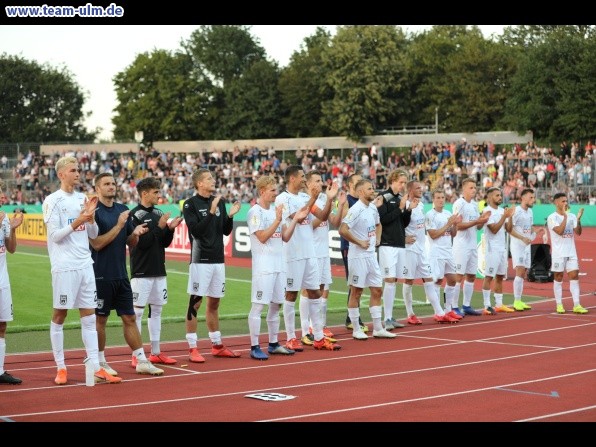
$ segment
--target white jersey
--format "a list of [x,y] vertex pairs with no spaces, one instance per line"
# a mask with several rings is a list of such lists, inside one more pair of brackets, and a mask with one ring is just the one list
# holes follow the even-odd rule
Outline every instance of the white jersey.
[[[452,248],[452,240],[451,229],[449,228],[443,235],[433,240],[429,235],[427,235],[429,246],[429,259],[435,258],[440,259],[453,259]],[[426,230],[438,230],[444,227],[447,223],[452,214],[450,211],[444,209],[440,212],[439,212],[433,208],[426,213]]]
[[505,224],[503,224],[497,233],[493,233],[488,227],[488,225],[498,223],[501,219],[504,213],[504,209],[500,207],[493,208],[489,205],[486,209],[490,210],[491,214],[484,228],[485,248],[485,253],[488,254],[499,253],[506,250],[506,233]]
[[[416,207],[412,210],[410,222],[405,229],[406,236],[416,236],[416,241],[412,244],[406,244],[406,250],[420,254],[425,253],[425,235],[426,237],[425,222],[424,205],[421,200]],[[410,201],[406,200],[406,210],[410,205]]]
[[[317,227],[313,229],[314,240],[314,244],[315,256],[319,258],[329,257],[329,225],[328,220],[324,220],[326,221],[321,222]],[[319,209],[324,209],[327,199],[327,195],[321,192],[315,204]],[[312,216],[312,217],[314,221],[314,216]]]
[[283,271],[283,253],[282,230],[281,222],[271,237],[264,243],[260,242],[255,233],[261,230],[265,230],[273,224],[276,218],[276,209],[271,205],[269,209],[265,209],[258,204],[256,204],[249,209],[247,216],[247,223],[251,242],[252,270],[253,275],[274,273]]
[[577,257],[574,236],[574,230],[577,226],[577,219],[575,215],[571,213],[567,213],[567,220],[565,229],[562,235],[558,235],[552,228],[559,226],[563,220],[564,216],[554,211],[547,219],[547,223],[550,234],[552,250],[552,258]]
[[[480,216],[478,209],[478,204],[473,200],[468,202],[463,198],[459,197],[454,203],[452,209],[453,214],[458,214],[462,216],[462,223],[465,223],[477,220]],[[459,230],[453,240],[453,250],[472,250],[477,248],[477,229],[475,225],[465,230]]]
[[83,193],[79,192],[68,193],[60,189],[47,196],[43,203],[43,218],[47,228],[47,242],[52,272],[67,271],[83,269],[93,264],[89,243],[88,236],[96,237],[98,231],[97,224],[91,225],[87,223],[81,225],[74,230],[70,229],[62,238],[57,237],[56,233],[64,232],[64,228],[71,225],[74,220],[78,217],[83,209],[86,197]]
[[372,202],[367,206],[359,199],[353,206],[349,208],[347,213],[342,222],[348,226],[352,235],[357,239],[362,240],[368,239],[370,242],[368,249],[364,249],[355,244],[351,243],[348,253],[348,259],[363,258],[371,256],[375,257],[376,243],[376,225],[380,223],[380,217],[376,206]]
[[[286,262],[297,260],[315,258],[313,227],[312,229],[312,221],[313,215],[309,213],[302,223],[296,226],[292,238],[288,242],[284,244],[284,250]],[[282,219],[289,225],[292,219],[291,216],[307,204],[310,199],[308,194],[301,192],[297,194],[292,194],[286,190],[277,196],[275,203],[276,206],[282,203],[283,207]]]
[[6,257],[6,239],[10,237],[10,232],[11,230],[9,218],[6,215],[1,223],[0,236],[0,289],[8,287],[10,285],[9,280]]
[[[531,208],[524,210],[521,206],[517,206],[511,219],[512,219],[513,230],[522,236],[530,239],[534,239],[532,230],[533,226],[533,212]],[[511,236],[511,242],[510,242],[512,250],[516,249],[522,251],[526,249],[527,245],[520,239]]]

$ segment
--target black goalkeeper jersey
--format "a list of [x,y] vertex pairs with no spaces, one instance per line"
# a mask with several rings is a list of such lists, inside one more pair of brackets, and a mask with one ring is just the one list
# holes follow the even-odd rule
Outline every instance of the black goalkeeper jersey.
[[190,263],[194,263],[215,264],[224,263],[224,247],[223,236],[231,234],[233,227],[233,218],[228,216],[226,210],[224,201],[220,199],[215,215],[212,215],[209,211],[214,197],[203,197],[197,194],[184,202],[183,211],[185,222],[187,226],[191,248]]
[[146,223],[149,229],[148,232],[140,236],[138,244],[130,250],[130,265],[131,277],[136,278],[166,276],[165,257],[165,248],[169,246],[173,240],[174,232],[167,227],[162,229],[157,225],[163,213],[160,209],[153,207],[145,207],[140,204],[131,210],[132,222],[135,227],[141,224]]
[[407,210],[402,211],[399,207],[402,196],[398,194],[394,194],[391,188],[382,193],[383,199],[383,204],[378,209],[382,226],[382,232],[380,245],[405,248],[405,228],[409,225],[411,218],[411,210]]

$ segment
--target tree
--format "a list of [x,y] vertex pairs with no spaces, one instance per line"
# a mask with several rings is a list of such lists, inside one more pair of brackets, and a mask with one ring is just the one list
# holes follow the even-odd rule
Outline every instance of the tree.
[[74,81],[73,76],[66,68],[58,69],[19,57],[1,54],[0,62],[0,142],[47,142],[70,141],[93,141],[99,130],[89,133],[83,124],[84,114],[82,110],[85,98],[78,84]]
[[158,140],[184,140],[207,139],[211,137],[211,108],[214,96],[213,87],[210,81],[193,70],[193,64],[190,56],[181,52],[172,53],[165,50],[154,50],[153,52],[139,54],[131,65],[114,77],[114,81],[117,97],[119,103],[115,110],[116,114],[113,119],[115,140],[131,140],[136,131],[143,130],[146,143]]
[[232,80],[240,76],[256,61],[265,59],[265,51],[253,38],[250,33],[250,26],[232,25],[202,25],[193,32],[190,37],[183,45],[187,52],[192,56],[196,69],[212,78],[215,83],[225,89]]
[[332,99],[332,92],[326,81],[328,74],[322,62],[322,54],[329,48],[331,39],[330,33],[323,28],[318,27],[313,35],[305,38],[302,48],[291,56],[290,64],[281,72],[279,84],[282,105],[286,113],[282,118],[282,122],[285,136],[297,138],[304,137],[328,136],[331,134],[329,128],[322,122],[322,102]]
[[506,105],[506,113],[503,119],[503,125],[518,131],[532,130],[535,140],[561,141],[571,139],[591,139],[596,125],[596,118],[594,113],[596,84],[594,61],[596,57],[596,37],[591,27],[560,26],[547,29],[540,28],[536,29],[537,36],[529,35],[525,37],[523,49],[520,53],[520,64],[513,81]]
[[248,139],[280,137],[281,121],[281,104],[279,92],[277,88],[279,77],[277,65],[265,60],[255,62],[244,71],[242,75],[229,82],[224,92],[226,105],[222,112],[220,126],[216,132],[215,137],[219,139]]
[[497,124],[502,116],[511,78],[515,72],[516,64],[515,52],[509,49],[502,43],[485,39],[478,27],[456,26],[435,26],[430,30],[414,37],[409,53],[411,81],[411,97],[413,124],[426,124],[433,117],[437,106],[440,113],[440,132],[472,132],[496,130]]
[[394,121],[396,116],[406,109],[401,99],[406,85],[405,52],[408,43],[401,29],[391,25],[376,26],[372,25],[338,27],[330,48],[322,54],[322,60],[328,74],[326,81],[332,92],[332,98],[323,102],[322,107],[324,124],[337,135],[343,135],[354,141],[359,141],[363,136],[373,134],[380,128]]

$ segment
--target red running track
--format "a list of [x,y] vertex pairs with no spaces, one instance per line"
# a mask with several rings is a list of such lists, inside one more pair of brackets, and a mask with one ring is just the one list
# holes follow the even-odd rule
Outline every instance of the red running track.
[[[179,360],[175,366],[163,366],[167,373],[160,377],[138,376],[130,366],[129,347],[108,348],[107,359],[125,380],[119,385],[84,386],[83,351],[69,350],[66,355],[69,374],[69,385],[54,386],[55,366],[50,352],[7,355],[5,369],[24,380],[21,386],[0,386],[0,420],[23,422],[76,422],[218,421],[239,422],[262,421],[298,422],[383,422],[462,421],[485,422],[533,421],[542,422],[596,422],[596,297],[591,292],[582,297],[582,304],[591,311],[587,315],[555,314],[552,298],[534,304],[531,311],[475,317],[468,316],[459,323],[450,325],[435,324],[428,316],[422,325],[396,330],[398,338],[355,341],[344,327],[333,328],[343,348],[336,352],[316,351],[309,347],[292,357],[274,356],[264,363],[249,358],[249,336],[227,337],[225,343],[243,354],[239,359],[222,359],[206,355],[206,364],[188,363],[186,342],[164,343],[161,350]],[[261,391],[295,396],[288,400],[269,402],[245,397]],[[199,342],[200,351],[208,355],[207,340]],[[563,304],[571,310],[571,299],[566,297]],[[267,335],[262,335],[262,347]]]

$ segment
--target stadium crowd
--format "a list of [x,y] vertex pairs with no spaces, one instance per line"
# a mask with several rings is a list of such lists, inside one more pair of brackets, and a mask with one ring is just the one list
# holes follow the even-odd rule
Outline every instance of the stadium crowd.
[[[54,166],[59,158],[66,155],[76,156],[84,173],[83,184],[87,192],[93,192],[93,177],[99,173],[112,171],[117,181],[120,201],[126,204],[137,204],[139,199],[134,185],[143,177],[156,176],[163,180],[162,193],[164,203],[175,203],[192,195],[191,175],[197,167],[208,167],[213,173],[217,182],[217,190],[229,204],[236,200],[245,203],[255,203],[257,196],[255,184],[257,177],[271,173],[283,184],[283,173],[289,164],[296,163],[302,166],[305,173],[315,169],[321,172],[324,183],[335,181],[346,190],[345,181],[355,171],[372,181],[376,191],[387,188],[387,174],[397,168],[406,169],[411,177],[423,182],[423,203],[433,202],[429,194],[436,187],[443,187],[448,204],[455,202],[463,179],[471,175],[479,184],[477,200],[481,200],[486,190],[491,187],[503,188],[504,204],[519,203],[521,191],[526,188],[536,189],[538,202],[551,203],[554,193],[562,191],[568,194],[570,203],[585,203],[596,204],[596,190],[592,173],[594,145],[590,140],[583,148],[577,143],[562,142],[557,152],[550,147],[538,147],[532,142],[499,148],[491,142],[471,143],[463,139],[458,142],[443,143],[421,142],[404,151],[393,150],[386,154],[378,144],[372,144],[368,149],[334,150],[319,148],[298,148],[294,153],[275,150],[271,147],[234,147],[228,151],[205,151],[201,153],[172,153],[166,150],[140,147],[137,153],[109,153],[104,150],[92,151],[74,150],[68,153],[55,153],[51,155],[39,155],[32,152],[20,155],[12,170],[14,180],[6,194],[10,205],[40,205],[47,196],[58,187]],[[9,160],[4,156],[0,161],[2,167],[8,170]]]

